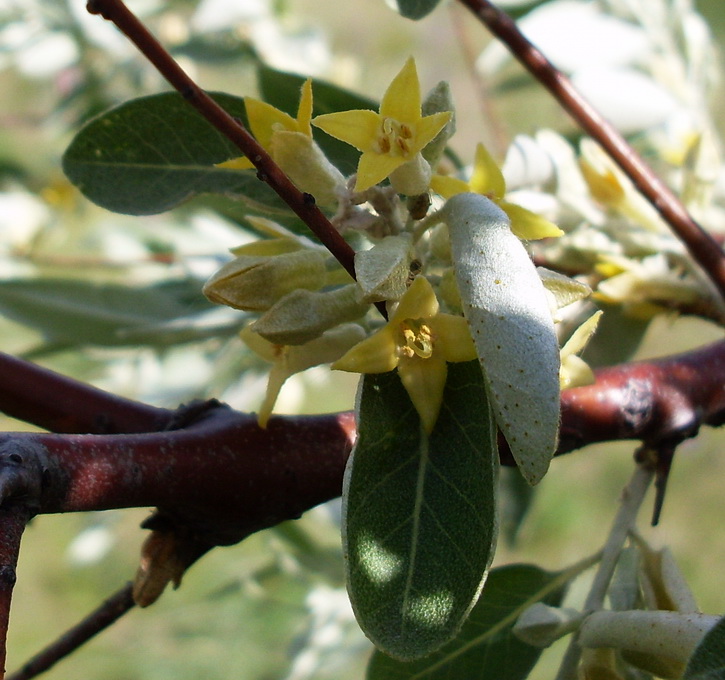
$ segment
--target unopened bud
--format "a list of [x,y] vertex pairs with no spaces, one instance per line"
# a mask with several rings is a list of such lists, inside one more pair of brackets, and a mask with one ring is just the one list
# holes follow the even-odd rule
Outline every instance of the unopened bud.
[[424,117],[439,112],[452,112],[451,118],[438,134],[425,148],[422,152],[423,156],[431,166],[435,167],[445,151],[446,144],[456,131],[454,103],[449,84],[445,81],[441,81],[428,93],[422,103],[421,111]]
[[355,256],[355,268],[358,285],[362,293],[362,300],[369,303],[386,300],[397,300],[405,293],[410,272],[410,264],[413,259],[411,235],[405,234],[386,237],[371,249],[366,251],[358,251]]
[[330,162],[312,138],[300,132],[286,131],[275,131],[272,136],[271,149],[273,157],[277,163],[300,190],[313,196],[318,204],[325,205],[337,205],[339,191],[345,187],[345,179],[338,169]]
[[419,152],[409,161],[395,169],[390,175],[390,182],[394,189],[399,193],[409,196],[416,196],[425,192],[429,189],[432,173],[430,165]]
[[351,284],[334,290],[325,292],[314,292],[302,289],[294,291],[283,297],[252,325],[252,329],[268,341],[282,345],[300,345],[315,339],[334,326],[357,319],[365,314],[369,307],[368,303],[357,301],[357,285]]
[[561,637],[575,630],[583,617],[581,613],[575,610],[548,606],[542,603],[535,603],[521,614],[513,628],[513,632],[516,637],[530,645],[538,647],[547,647]]
[[212,302],[247,311],[263,311],[268,309],[283,296],[296,289],[316,290],[324,285],[326,276],[325,255],[320,251],[306,249],[274,256],[249,256],[243,255],[228,263],[209,279],[203,289],[203,293]]

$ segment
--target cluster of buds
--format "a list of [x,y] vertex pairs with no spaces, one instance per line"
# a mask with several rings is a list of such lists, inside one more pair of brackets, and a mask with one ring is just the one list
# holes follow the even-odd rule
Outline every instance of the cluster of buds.
[[[454,131],[453,107],[446,83],[439,84],[423,101],[415,63],[410,58],[383,95],[379,111],[355,110],[313,116],[312,81],[304,82],[296,119],[255,98],[245,100],[251,131],[301,190],[312,194],[318,204],[335,212],[332,221],[356,245],[355,282],[323,249],[277,225],[275,238],[255,242],[232,251],[235,257],[208,281],[203,291],[211,301],[258,315],[240,334],[245,344],[272,364],[267,394],[259,414],[260,425],[266,425],[281,386],[290,375],[318,364],[331,363],[333,369],[374,374],[397,369],[427,432],[433,429],[440,409],[448,362],[469,361],[478,356],[463,311],[454,271],[448,232],[439,208],[445,200],[462,193],[484,195],[505,212],[517,237],[528,240],[561,236],[562,231],[546,219],[505,199],[506,187],[501,171],[482,144],[477,147],[472,177],[468,181],[438,173],[446,143]],[[348,180],[325,156],[311,134],[315,127],[357,148],[361,153],[356,174]],[[543,276],[552,312],[590,293],[589,288],[565,278]],[[567,386],[592,377],[574,358],[594,329],[592,321],[569,345],[560,380]],[[380,317],[369,313],[373,302],[387,305],[389,321],[382,326]],[[247,158],[225,161],[223,167],[242,169],[252,167]],[[390,187],[379,185],[389,179]]]

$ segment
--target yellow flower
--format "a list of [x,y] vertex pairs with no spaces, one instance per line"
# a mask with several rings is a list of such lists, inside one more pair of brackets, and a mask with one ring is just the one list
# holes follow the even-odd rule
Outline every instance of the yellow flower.
[[[267,150],[271,149],[275,132],[287,131],[301,133],[310,138],[312,137],[311,127],[310,123],[312,114],[312,81],[308,78],[302,86],[300,102],[298,108],[297,117],[295,118],[265,102],[249,97],[244,97],[249,126],[257,141]],[[247,157],[242,156],[222,163],[216,166],[231,169],[248,169],[254,167]]]
[[393,171],[410,161],[416,160],[420,151],[433,140],[451,118],[451,112],[441,112],[423,117],[421,113],[421,98],[420,85],[414,60],[410,58],[389,86],[382,99],[379,114],[369,110],[354,110],[317,116],[312,123],[330,135],[355,147],[362,152],[357,171],[355,191],[363,191],[387,178]]
[[513,233],[521,239],[530,240],[562,236],[564,232],[548,220],[520,206],[504,200],[506,189],[505,180],[501,171],[483,144],[478,143],[476,150],[473,173],[469,182],[448,176],[434,175],[431,180],[431,188],[446,199],[460,193],[471,192],[485,195],[498,205],[509,217]]
[[401,299],[397,309],[388,323],[374,334],[351,349],[341,358],[331,365],[333,369],[364,373],[384,373],[397,368],[401,381],[408,393],[426,432],[430,433],[434,427],[441,406],[447,373],[447,362],[469,361],[476,358],[476,352],[466,320],[462,317],[439,313],[439,305],[432,287],[426,278],[418,276]]

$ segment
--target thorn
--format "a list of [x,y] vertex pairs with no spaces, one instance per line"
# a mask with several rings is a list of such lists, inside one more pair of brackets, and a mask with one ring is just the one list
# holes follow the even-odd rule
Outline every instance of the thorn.
[[668,479],[675,451],[674,447],[664,446],[657,449],[655,468],[655,497],[651,525],[656,526],[659,521],[663,505]]

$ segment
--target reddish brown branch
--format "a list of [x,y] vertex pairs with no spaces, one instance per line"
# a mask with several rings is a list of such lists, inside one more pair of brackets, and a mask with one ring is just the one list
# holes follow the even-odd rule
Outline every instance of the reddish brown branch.
[[713,238],[694,221],[680,201],[646,164],[616,129],[593,108],[574,87],[568,78],[553,66],[539,50],[521,33],[513,20],[487,0],[460,0],[492,33],[506,45],[518,61],[550,92],[586,133],[595,138],[671,227],[686,246],[692,257],[706,272],[718,290],[721,298],[725,300],[725,257]]
[[0,353],[0,372],[2,388],[0,392],[0,410],[10,416],[56,433],[129,433],[155,431],[163,428],[173,416],[174,412],[116,396],[28,362]]

